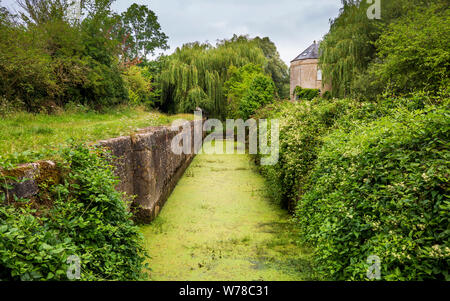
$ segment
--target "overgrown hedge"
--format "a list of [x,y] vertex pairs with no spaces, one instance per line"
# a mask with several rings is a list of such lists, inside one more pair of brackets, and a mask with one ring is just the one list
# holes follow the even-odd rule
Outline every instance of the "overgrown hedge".
[[412,280],[435,279],[448,280],[449,234],[450,204],[447,197],[449,162],[449,110],[428,108],[424,111],[401,110],[348,133],[340,129],[327,136],[309,180],[307,191],[298,204],[296,212],[304,240],[316,246],[316,259],[322,275],[327,278],[342,280],[364,280],[368,266],[366,262],[370,254],[381,257],[381,273],[384,280]]
[[280,156],[279,163],[274,166],[261,166],[261,171],[270,183],[269,188],[274,198],[291,210],[295,208],[298,198],[304,190],[304,186],[317,158],[318,149],[322,144],[321,138],[329,132],[333,127],[338,118],[353,111],[361,104],[350,100],[345,100],[335,99],[331,101],[326,101],[322,99],[317,99],[313,101],[292,102],[279,102],[265,107],[256,114],[256,118],[263,119],[270,119],[277,118],[280,122]]
[[297,86],[294,90],[294,95],[296,98],[297,99],[307,100],[311,100],[319,96],[320,95],[320,91],[319,89],[315,89],[303,88],[299,86]]
[[67,273],[69,266],[67,259],[74,254],[80,258],[81,280],[138,280],[143,278],[145,252],[142,247],[142,238],[137,226],[134,225],[121,194],[114,189],[117,182],[112,169],[105,160],[103,151],[91,150],[83,146],[75,146],[63,151],[62,155],[65,161],[62,167],[67,170],[63,185],[49,185],[47,191],[38,202],[46,204],[50,201],[51,206],[34,206],[30,200],[16,200],[13,205],[8,205],[4,195],[0,194],[1,203],[0,208],[0,280],[67,280]]
[[302,241],[314,247],[318,274],[320,279],[349,280],[365,280],[369,265],[366,261],[371,254],[381,258],[381,276],[383,280],[401,280],[448,279],[448,265],[450,257],[449,202],[446,193],[448,186],[450,122],[447,98],[441,105],[428,104],[429,99],[419,95],[407,100],[393,99],[379,104],[371,103],[359,103],[349,100],[314,101],[297,104],[281,103],[261,111],[260,117],[280,118],[280,163],[273,167],[261,167],[271,190],[285,199],[295,211]]

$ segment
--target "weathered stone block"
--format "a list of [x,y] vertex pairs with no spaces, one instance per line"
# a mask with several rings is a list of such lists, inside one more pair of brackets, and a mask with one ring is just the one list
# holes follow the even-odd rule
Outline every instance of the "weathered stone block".
[[5,191],[8,199],[11,200],[14,195],[19,198],[32,198],[39,193],[39,185],[44,182],[59,183],[60,178],[59,171],[55,163],[50,161],[40,161],[35,163],[23,164],[12,170],[4,171],[0,171],[5,176],[13,178],[16,181],[7,180],[12,187],[12,189]]
[[133,180],[134,174],[133,157],[133,153],[132,142],[129,136],[121,137],[106,140],[102,140],[98,142],[99,145],[108,149],[113,157],[111,161],[115,168],[115,174],[120,180],[120,181],[116,188],[118,191],[125,192],[129,197],[133,196],[134,192],[134,185]]
[[[203,121],[190,121],[192,132],[192,154],[188,155],[184,154],[178,155],[173,153],[171,147],[172,140],[181,130],[173,130],[169,127],[151,127],[143,129],[133,135],[98,141],[97,145],[109,149],[111,154],[110,162],[115,168],[115,175],[121,180],[115,189],[125,193],[129,200],[135,197],[133,206],[136,210],[136,217],[142,222],[149,222],[156,217],[186,169],[193,159],[194,135],[194,123],[201,131],[200,135],[205,136],[201,129]],[[26,181],[14,184],[14,188],[8,192],[21,198],[31,198],[39,194],[39,183],[53,177],[55,183],[59,181],[60,175],[55,163],[48,161],[44,161],[25,165],[7,172],[19,179],[26,179]]]

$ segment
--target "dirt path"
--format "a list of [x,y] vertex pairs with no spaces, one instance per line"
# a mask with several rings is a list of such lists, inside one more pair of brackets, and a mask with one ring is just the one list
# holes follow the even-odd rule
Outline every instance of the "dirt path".
[[141,227],[146,241],[146,247],[151,257],[149,264],[151,268],[150,274],[151,280],[165,280],[186,281],[205,280],[209,281],[222,280],[250,281],[257,280],[308,280],[310,273],[309,257],[307,251],[297,245],[295,229],[289,220],[289,215],[266,197],[265,193],[264,180],[255,170],[254,166],[246,155],[210,155],[202,154],[197,156],[179,183],[157,219],[149,226]]

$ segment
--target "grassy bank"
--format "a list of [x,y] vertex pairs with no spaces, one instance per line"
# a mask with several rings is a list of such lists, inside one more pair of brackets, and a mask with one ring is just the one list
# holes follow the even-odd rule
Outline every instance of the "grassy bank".
[[1,117],[0,122],[0,158],[10,157],[18,164],[35,158],[39,156],[50,156],[48,150],[66,144],[69,139],[79,142],[86,142],[126,135],[144,127],[170,124],[174,120],[181,118],[186,119],[193,119],[192,115],[176,115],[170,116],[156,112],[148,112],[141,108],[120,107],[101,113],[90,111],[68,111],[53,115],[43,114],[35,114],[20,112]]
[[308,252],[297,244],[297,236],[295,226],[291,223],[289,214],[267,198],[264,179],[255,171],[255,167],[245,155],[210,155],[202,154],[197,156],[177,186],[161,213],[151,225],[142,228],[145,238],[147,250],[150,256],[149,264],[151,268],[150,275],[151,280],[243,280],[306,280],[311,278]]

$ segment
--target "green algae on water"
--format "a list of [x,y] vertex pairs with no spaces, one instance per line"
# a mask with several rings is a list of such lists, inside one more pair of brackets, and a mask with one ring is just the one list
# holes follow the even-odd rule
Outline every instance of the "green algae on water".
[[159,215],[150,225],[141,228],[145,237],[146,247],[151,258],[149,262],[151,280],[187,281],[250,281],[259,280],[270,281],[311,280],[310,252],[297,243],[298,236],[287,212],[267,198],[264,179],[256,172],[255,167],[247,155],[216,155],[198,154],[177,186]]

